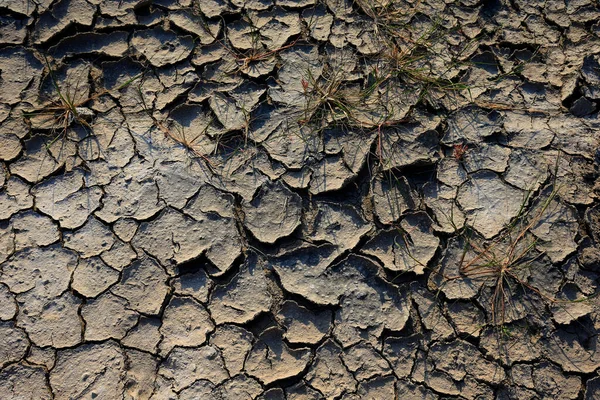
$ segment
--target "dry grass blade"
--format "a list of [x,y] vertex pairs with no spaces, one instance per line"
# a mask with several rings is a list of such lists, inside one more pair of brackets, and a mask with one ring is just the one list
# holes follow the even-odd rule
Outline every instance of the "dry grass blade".
[[211,160],[200,149],[198,142],[200,139],[206,135],[207,125],[204,130],[199,132],[196,136],[190,137],[186,134],[184,127],[181,126],[173,121],[169,123],[158,119],[156,117],[147,103],[140,88],[138,88],[138,94],[140,103],[144,111],[152,121],[154,125],[164,136],[181,145],[195,156],[200,158],[205,161],[208,168],[212,170],[213,164]]

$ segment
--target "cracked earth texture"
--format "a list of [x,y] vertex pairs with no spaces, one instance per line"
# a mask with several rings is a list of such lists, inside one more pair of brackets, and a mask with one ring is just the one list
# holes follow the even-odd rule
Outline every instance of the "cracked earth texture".
[[154,0],[0,0],[0,399],[217,399],[331,399],[600,399],[600,148],[600,4],[595,0]]

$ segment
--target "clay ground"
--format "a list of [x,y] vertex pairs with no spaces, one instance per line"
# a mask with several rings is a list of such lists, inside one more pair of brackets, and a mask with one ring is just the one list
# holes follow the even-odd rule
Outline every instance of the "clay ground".
[[0,0],[0,399],[230,399],[347,399],[599,399],[600,155],[600,6],[597,0],[354,0]]

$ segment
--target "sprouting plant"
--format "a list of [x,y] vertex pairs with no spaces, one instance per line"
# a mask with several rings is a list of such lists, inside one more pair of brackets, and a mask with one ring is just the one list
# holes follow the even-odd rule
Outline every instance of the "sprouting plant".
[[513,336],[513,334],[512,330],[509,326],[503,325],[500,328],[500,333],[502,336],[503,337],[509,338]]

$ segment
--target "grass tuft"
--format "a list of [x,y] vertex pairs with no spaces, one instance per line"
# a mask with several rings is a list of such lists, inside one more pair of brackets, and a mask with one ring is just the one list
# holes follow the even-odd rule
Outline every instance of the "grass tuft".
[[[95,112],[86,106],[91,102],[111,93],[108,89],[103,89],[92,95],[87,95],[86,90],[84,88],[87,83],[87,77],[79,77],[73,86],[67,82],[59,82],[56,73],[56,69],[52,67],[48,58],[44,56],[47,72],[51,82],[54,95],[49,104],[41,108],[23,112],[23,116],[31,127],[34,121],[38,125],[44,127],[49,127],[52,133],[52,139],[47,145],[48,148],[57,141],[66,137],[68,128],[74,124],[77,124],[85,128],[90,135],[92,131],[90,123],[95,116]],[[111,91],[118,91],[128,86],[141,77],[141,73],[131,78]]]

